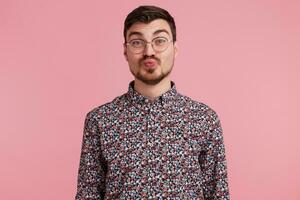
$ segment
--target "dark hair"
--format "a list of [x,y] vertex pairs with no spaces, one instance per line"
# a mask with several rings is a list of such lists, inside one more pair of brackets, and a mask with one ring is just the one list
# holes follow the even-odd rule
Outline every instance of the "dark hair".
[[175,22],[172,16],[166,10],[156,6],[139,6],[129,13],[126,18],[124,22],[124,39],[126,43],[126,34],[130,27],[135,23],[140,22],[145,23],[149,23],[154,20],[157,19],[162,19],[166,20],[170,27],[172,34],[174,43],[176,40],[176,29]]

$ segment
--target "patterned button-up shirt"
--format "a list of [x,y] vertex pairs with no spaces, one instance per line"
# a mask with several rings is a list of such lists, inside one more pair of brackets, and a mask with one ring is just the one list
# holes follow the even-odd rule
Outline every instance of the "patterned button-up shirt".
[[78,177],[76,200],[121,199],[175,199],[224,200],[229,200],[229,195],[225,154],[221,125],[216,112],[207,106],[177,92],[175,85],[173,81],[169,90],[153,101],[150,100],[134,90],[134,80],[129,85],[128,92],[116,98],[110,102],[95,108],[87,113],[85,121]]

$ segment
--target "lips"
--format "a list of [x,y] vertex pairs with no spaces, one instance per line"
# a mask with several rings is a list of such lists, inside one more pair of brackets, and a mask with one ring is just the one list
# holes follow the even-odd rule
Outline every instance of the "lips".
[[157,64],[156,60],[150,59],[146,59],[148,60],[143,61],[143,63],[146,67],[151,68],[155,67]]

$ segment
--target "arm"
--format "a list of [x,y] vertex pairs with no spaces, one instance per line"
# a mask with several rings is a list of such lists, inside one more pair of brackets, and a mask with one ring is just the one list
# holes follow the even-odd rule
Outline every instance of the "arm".
[[84,130],[82,144],[80,161],[78,173],[77,187],[77,191],[76,195],[75,200],[97,200],[104,199],[105,191],[105,174],[106,168],[103,157],[101,156],[100,137],[100,133],[97,120],[96,118],[98,114],[91,112],[87,114],[84,125]]
[[203,188],[204,196],[206,200],[229,200],[229,193],[227,175],[227,167],[225,155],[225,149],[223,141],[222,129],[221,126],[220,121],[217,115],[213,110],[208,111],[209,118],[208,122],[207,139],[204,150],[201,154],[199,159],[201,167],[203,174]]

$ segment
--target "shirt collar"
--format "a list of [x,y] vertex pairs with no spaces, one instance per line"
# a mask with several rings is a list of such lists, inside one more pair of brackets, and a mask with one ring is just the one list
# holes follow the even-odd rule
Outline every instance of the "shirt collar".
[[175,102],[177,94],[178,94],[175,83],[172,80],[171,83],[171,88],[167,91],[151,102],[152,101],[148,98],[144,96],[134,89],[134,81],[131,81],[129,84],[128,89],[127,96],[130,101],[137,106],[141,108],[146,108],[151,106],[152,105],[162,106],[166,108],[167,107],[171,105]]

